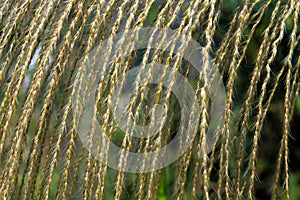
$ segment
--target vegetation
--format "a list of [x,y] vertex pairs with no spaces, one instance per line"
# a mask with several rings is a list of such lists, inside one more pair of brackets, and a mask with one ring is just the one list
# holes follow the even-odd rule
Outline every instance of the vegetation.
[[[298,96],[300,85],[299,72],[300,56],[299,14],[300,0],[210,0],[142,0],[138,1],[100,0],[49,0],[45,1],[29,0],[22,1],[0,0],[0,172],[0,199],[161,199],[300,199],[300,149],[299,140],[300,100]],[[82,77],[85,72],[85,64],[94,61],[89,57],[93,51],[103,48],[103,41],[123,32],[122,42],[126,40],[126,30],[144,27],[167,28],[195,39],[202,47],[203,64],[211,59],[219,70],[226,89],[226,101],[223,115],[224,121],[218,130],[210,152],[203,151],[207,143],[207,129],[210,122],[211,102],[204,72],[196,73],[189,62],[171,51],[152,49],[126,49],[127,56],[117,55],[112,62],[104,62],[100,64],[111,66],[107,77],[96,81],[98,86],[96,116],[91,121],[97,120],[116,145],[124,149],[139,152],[155,151],[172,140],[179,131],[180,123],[181,116],[179,100],[170,92],[171,88],[156,84],[145,85],[138,89],[129,114],[139,126],[153,123],[147,117],[149,105],[141,95],[144,91],[148,101],[164,101],[168,110],[167,120],[158,136],[147,138],[137,138],[126,136],[125,131],[115,124],[110,110],[112,94],[117,84],[122,82],[120,77],[136,66],[159,62],[179,72],[190,82],[196,93],[200,104],[199,124],[188,124],[199,127],[192,144],[180,158],[165,168],[141,174],[118,171],[105,165],[91,153],[92,143],[86,148],[79,136],[78,128],[82,110],[79,103],[81,96],[76,91],[88,91]],[[87,141],[91,141],[96,133],[92,129]],[[136,150],[131,149],[131,144],[139,144]]]

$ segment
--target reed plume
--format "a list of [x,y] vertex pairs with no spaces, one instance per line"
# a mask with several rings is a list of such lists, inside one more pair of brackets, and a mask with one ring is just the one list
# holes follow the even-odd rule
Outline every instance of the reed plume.
[[[258,198],[293,199],[291,192],[290,143],[296,133],[292,125],[300,87],[299,76],[300,55],[299,46],[299,0],[243,0],[239,1],[207,0],[150,0],[132,1],[58,0],[40,1],[32,0],[18,1],[0,0],[0,147],[0,199],[219,199],[254,199]],[[169,144],[178,135],[177,150],[185,152],[168,165],[157,169],[164,162],[160,159],[168,157],[168,150],[153,154],[152,160],[132,160],[130,151],[138,154],[156,152]],[[214,121],[212,108],[220,99],[213,101],[221,91],[210,91],[218,77],[225,86],[225,97],[218,122]],[[190,39],[200,44],[196,55],[188,52],[191,58],[197,57],[204,70],[198,72],[184,55],[191,46]],[[109,140],[125,151],[120,157],[109,154]],[[274,107],[278,115],[277,130],[271,129]],[[268,169],[261,164],[269,155],[274,163]],[[80,136],[82,124],[91,123],[84,137]],[[134,162],[139,162],[137,171],[142,173],[128,173]],[[91,110],[82,103],[91,99],[94,104]],[[141,32],[146,26],[162,32]],[[265,153],[269,149],[265,145],[271,137],[272,151]],[[180,84],[180,99],[173,89]],[[190,107],[182,107],[181,102],[194,102]],[[211,123],[217,127],[212,135],[209,131]],[[178,82],[178,73],[188,82]],[[127,106],[127,111],[119,114],[123,104]],[[117,169],[106,164],[106,162],[116,163]],[[157,74],[157,63],[164,65]],[[262,174],[268,171],[272,173],[265,179]],[[130,88],[128,81],[129,76],[134,77]],[[195,96],[187,95],[192,87]],[[130,89],[130,96],[121,88]],[[186,140],[192,142],[185,150]],[[166,30],[172,30],[172,40]],[[87,120],[85,113],[88,109],[90,113]],[[145,47],[139,49],[137,42]],[[136,137],[138,132],[145,137]],[[259,190],[266,192],[261,197]],[[187,128],[182,128],[182,120]],[[189,133],[186,139],[184,133]]]

